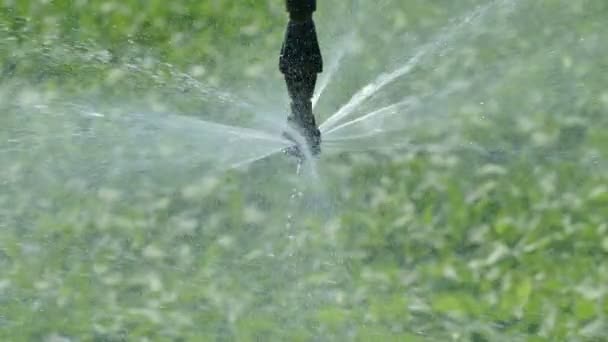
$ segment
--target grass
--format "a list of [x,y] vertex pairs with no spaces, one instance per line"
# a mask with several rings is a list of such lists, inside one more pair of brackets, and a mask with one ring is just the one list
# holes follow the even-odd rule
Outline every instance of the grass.
[[[419,103],[385,120],[382,127],[397,129],[371,139],[337,143],[335,152],[325,154],[318,165],[319,178],[295,176],[293,163],[277,155],[241,169],[227,170],[217,163],[221,146],[226,155],[250,148],[211,135],[185,117],[253,127],[259,118],[284,120],[285,92],[276,65],[285,19],[281,2],[242,1],[65,1],[0,1],[0,257],[0,339],[6,341],[257,340],[456,341],[601,341],[608,332],[608,176],[606,160],[608,152],[608,94],[605,89],[606,17],[608,6],[599,1],[396,1],[320,3],[316,21],[327,64],[338,54],[334,43],[343,43],[355,35],[350,51],[320,101],[317,114],[324,119],[341,107],[356,91],[382,73],[395,69],[422,50],[421,58],[411,72],[392,83],[352,113],[354,118],[412,95]],[[151,135],[142,134],[130,120],[132,112],[149,113]],[[105,124],[91,119],[91,112],[113,118]],[[411,145],[386,151],[379,148],[406,141]],[[300,201],[288,201],[295,187],[303,192]],[[350,133],[368,132],[371,126],[358,125]],[[295,216],[295,226],[287,228],[287,214]],[[178,151],[156,151],[174,143]],[[462,21],[474,8],[482,13]],[[168,112],[167,121],[155,121]],[[345,152],[362,147],[369,151]]]

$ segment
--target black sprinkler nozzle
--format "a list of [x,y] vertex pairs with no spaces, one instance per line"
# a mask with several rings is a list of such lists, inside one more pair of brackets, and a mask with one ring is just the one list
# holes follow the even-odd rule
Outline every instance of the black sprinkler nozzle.
[[[286,6],[289,13],[289,21],[280,54],[279,69],[284,75],[291,102],[291,112],[287,119],[288,125],[305,138],[308,147],[313,155],[318,155],[320,151],[321,136],[312,109],[312,101],[318,73],[322,73],[323,63],[317,38],[315,26],[313,19],[313,13],[316,9],[316,0],[286,0]],[[301,149],[298,143],[287,151],[293,154],[301,156]],[[286,138],[296,141],[289,133],[285,133]]]

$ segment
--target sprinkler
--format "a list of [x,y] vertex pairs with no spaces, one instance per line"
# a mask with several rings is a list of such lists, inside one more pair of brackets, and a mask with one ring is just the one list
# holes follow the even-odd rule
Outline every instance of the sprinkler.
[[[291,111],[287,118],[287,122],[291,129],[303,138],[312,155],[317,156],[320,152],[321,135],[312,110],[312,100],[317,78],[317,74],[322,72],[323,62],[317,38],[315,26],[313,19],[313,13],[316,9],[316,0],[286,0],[286,6],[289,13],[289,20],[279,58],[279,69],[284,76],[291,102]],[[294,146],[287,148],[286,153],[303,158],[302,147],[291,133],[287,132],[283,136],[294,142]]]

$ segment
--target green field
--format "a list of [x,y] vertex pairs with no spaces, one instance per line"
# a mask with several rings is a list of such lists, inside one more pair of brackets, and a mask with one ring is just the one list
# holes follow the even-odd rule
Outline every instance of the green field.
[[314,167],[297,176],[294,161],[279,154],[234,168],[240,162],[275,151],[282,143],[255,136],[261,132],[277,138],[288,111],[288,97],[276,63],[287,18],[282,1],[38,0],[0,0],[0,341],[604,341],[608,339],[608,63],[608,2],[603,0],[321,0],[315,17],[328,80],[315,111],[321,123],[385,77],[400,74],[356,105],[340,124],[349,124],[326,135],[323,154]]

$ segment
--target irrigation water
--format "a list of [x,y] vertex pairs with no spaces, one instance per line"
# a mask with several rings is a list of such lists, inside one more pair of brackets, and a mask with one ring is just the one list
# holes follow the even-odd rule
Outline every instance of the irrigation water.
[[[467,0],[434,2],[391,0],[319,1],[316,22],[327,65],[312,100],[323,137],[321,156],[301,166],[280,152],[291,143],[283,138],[288,99],[275,61],[283,26],[241,25],[244,10],[226,11],[228,26],[204,26],[218,37],[238,26],[252,44],[240,44],[241,35],[208,50],[221,56],[208,62],[173,63],[198,56],[195,48],[180,56],[179,47],[188,32],[175,32],[167,51],[148,51],[149,43],[127,39],[118,48],[102,38],[79,39],[77,20],[86,28],[87,2],[66,4],[68,33],[56,33],[64,14],[52,10],[60,4],[30,2],[23,8],[5,0],[0,25],[0,335],[5,340],[77,341],[82,339],[115,340],[503,340],[601,338],[608,330],[605,299],[608,267],[601,255],[608,251],[606,234],[608,96],[605,57],[608,50],[607,5],[602,1]],[[125,14],[132,6],[107,1],[91,1],[91,10]],[[279,3],[256,7],[255,15],[285,18]],[[575,273],[593,264],[598,274]],[[565,264],[563,277],[554,266],[553,259]]]

